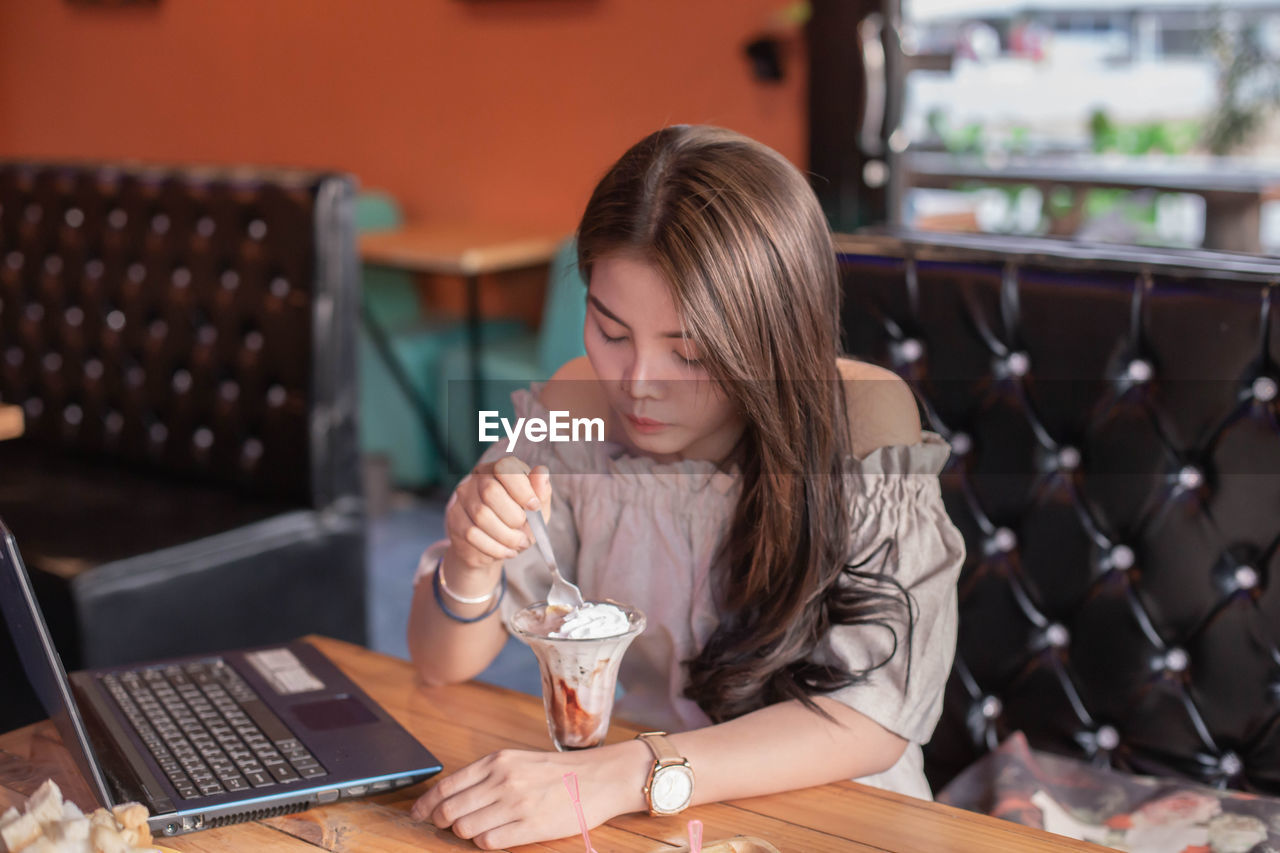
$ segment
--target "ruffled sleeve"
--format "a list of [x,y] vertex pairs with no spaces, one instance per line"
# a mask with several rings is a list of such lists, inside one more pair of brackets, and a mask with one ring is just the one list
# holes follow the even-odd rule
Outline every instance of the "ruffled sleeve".
[[[938,476],[949,455],[949,447],[940,436],[927,431],[918,445],[883,447],[848,465],[852,522],[850,564],[861,564],[861,572],[883,572],[897,581],[911,597],[914,629],[908,645],[904,610],[896,607],[885,621],[897,632],[896,638],[886,627],[875,625],[838,626],[830,632],[822,656],[840,662],[852,670],[862,670],[888,660],[862,683],[828,694],[917,745],[928,741],[941,714],[944,691],[955,653],[958,620],[956,584],[965,554],[964,539],[945,511]],[[897,594],[896,588],[880,586],[877,590]],[[859,579],[848,579],[848,583],[868,583]]]

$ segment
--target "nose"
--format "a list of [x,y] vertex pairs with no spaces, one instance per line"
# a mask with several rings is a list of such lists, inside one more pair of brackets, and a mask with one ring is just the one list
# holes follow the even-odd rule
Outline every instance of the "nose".
[[665,386],[665,377],[659,364],[657,354],[646,348],[641,347],[636,349],[623,376],[623,387],[627,394],[634,399],[661,399]]

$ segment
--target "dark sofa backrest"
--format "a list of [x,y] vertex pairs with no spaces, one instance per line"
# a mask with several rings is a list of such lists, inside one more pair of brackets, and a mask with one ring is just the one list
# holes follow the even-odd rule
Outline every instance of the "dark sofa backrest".
[[1050,241],[930,236],[903,233],[839,238],[845,289],[844,325],[849,352],[892,368],[914,385],[932,424],[954,447],[942,484],[950,515],[965,534],[969,552],[960,582],[960,636],[944,716],[926,753],[935,788],[1014,729],[1024,731],[1034,746],[1140,772],[1184,775],[1215,784],[1280,794],[1280,408],[1280,312],[1275,305],[1280,262],[1239,256],[1071,246]]
[[29,441],[237,487],[320,507],[350,490],[355,452],[350,348],[357,286],[351,220],[352,182],[341,176],[278,170],[176,168],[0,161],[0,399],[25,409]]

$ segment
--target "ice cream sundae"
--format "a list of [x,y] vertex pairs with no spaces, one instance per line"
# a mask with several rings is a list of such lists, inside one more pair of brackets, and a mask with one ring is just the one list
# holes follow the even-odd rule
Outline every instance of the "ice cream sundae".
[[645,626],[644,614],[633,608],[606,601],[588,602],[577,608],[556,607],[541,601],[516,613],[511,622],[512,631],[532,648],[539,662],[544,702],[550,734],[557,750],[570,750],[594,747],[602,743],[607,732],[616,688],[617,674],[624,651]]

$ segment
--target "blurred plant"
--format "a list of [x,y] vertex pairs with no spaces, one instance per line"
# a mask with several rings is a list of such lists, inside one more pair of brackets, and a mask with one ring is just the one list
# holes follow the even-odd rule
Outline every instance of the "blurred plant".
[[1030,149],[1031,143],[1030,128],[1019,125],[1009,129],[1006,149],[1013,153],[1027,153]]
[[942,145],[947,152],[954,154],[980,154],[987,148],[985,128],[981,122],[970,122],[961,128],[953,128],[945,111],[935,108],[929,112],[926,121],[930,132]]
[[1116,124],[1104,109],[1099,108],[1090,113],[1089,128],[1093,150],[1097,153],[1113,152],[1131,156],[1138,156],[1151,153],[1182,154],[1193,149],[1202,132],[1202,125],[1194,120],[1160,121],[1121,125]]
[[1269,115],[1280,103],[1280,68],[1264,46],[1259,28],[1255,24],[1242,25],[1237,17],[1229,16],[1219,9],[1208,37],[1209,51],[1217,66],[1219,100],[1208,121],[1203,141],[1210,152],[1219,155],[1231,153],[1249,142],[1264,126]]

